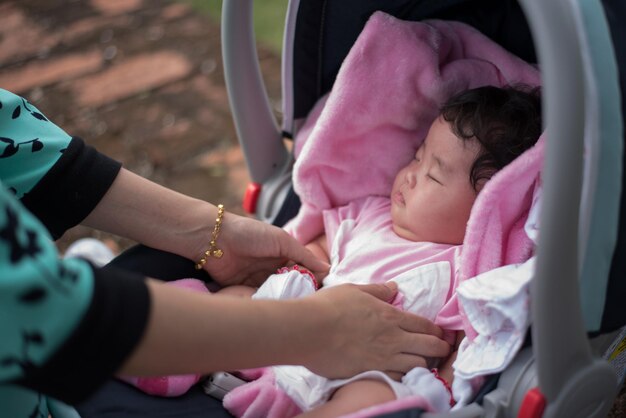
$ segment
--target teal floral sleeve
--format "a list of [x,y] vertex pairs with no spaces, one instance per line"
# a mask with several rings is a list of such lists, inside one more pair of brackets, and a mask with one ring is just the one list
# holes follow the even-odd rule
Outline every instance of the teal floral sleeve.
[[36,108],[25,99],[6,90],[0,89],[0,177],[6,188],[12,191],[19,200],[24,194],[29,192],[60,158],[63,151],[71,141],[71,137],[60,128],[51,122]]
[[114,373],[140,340],[148,320],[150,301],[148,290],[142,275],[114,269],[95,269],[85,260],[60,258],[51,235],[58,237],[87,216],[108,190],[119,172],[121,165],[87,145],[79,138],[73,138],[47,119],[40,111],[26,100],[0,88],[0,417],[31,418],[76,418],[76,412],[50,396],[72,403],[83,399]]
[[33,412],[44,407],[47,400],[34,392],[30,395],[22,389],[3,384],[20,378],[43,364],[61,345],[68,337],[82,318],[90,303],[93,289],[93,271],[87,262],[77,259],[60,259],[55,246],[47,231],[5,188],[0,186],[0,336],[0,399],[3,399],[0,415],[15,417],[23,416],[4,409],[15,397],[5,398],[10,393],[19,393],[21,398],[33,400],[32,406],[20,402],[20,409]]

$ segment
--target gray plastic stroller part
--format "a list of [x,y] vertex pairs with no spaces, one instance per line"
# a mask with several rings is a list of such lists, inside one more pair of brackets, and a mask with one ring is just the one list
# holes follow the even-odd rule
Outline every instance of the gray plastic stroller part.
[[579,237],[579,250],[581,270],[581,301],[584,319],[587,331],[597,331],[601,327],[605,304],[609,275],[618,233],[621,190],[623,143],[623,124],[622,120],[618,69],[607,21],[600,3],[577,0],[572,8],[577,22],[585,80],[585,167],[581,206],[581,213]]
[[619,339],[621,339],[622,333],[625,333],[626,327],[622,328],[617,330],[610,333],[603,334],[590,339],[590,344],[593,355],[599,357],[603,356],[606,352],[607,349]]
[[252,21],[253,0],[224,0],[222,12],[222,51],[226,86],[235,125],[252,181],[263,185],[257,206],[257,216],[264,220],[274,219],[278,209],[273,206],[286,196],[291,174],[291,157],[282,140],[282,135],[272,111],[259,67]]
[[436,413],[424,413],[420,415],[420,418],[475,418],[484,417],[484,409],[480,405],[472,404],[458,410],[440,414]]
[[[296,122],[294,121],[293,74],[293,67],[292,69],[295,32],[295,25],[286,23],[283,40],[283,57],[281,71],[283,102],[283,119],[282,126],[284,131],[293,133],[295,138],[296,126]],[[300,4],[300,0],[291,0],[288,5],[286,22],[295,22]]]
[[531,287],[531,311],[533,320],[532,335],[539,386],[548,403],[543,417],[602,417],[606,415],[617,392],[617,378],[608,364],[592,357],[580,306],[578,234],[579,228],[579,204],[581,197],[583,165],[585,82],[579,41],[573,1],[552,1],[522,0],[521,4],[526,14],[535,39],[542,71],[544,112],[547,129],[546,157],[543,174],[544,198],[540,220],[541,232],[538,243],[536,271]]

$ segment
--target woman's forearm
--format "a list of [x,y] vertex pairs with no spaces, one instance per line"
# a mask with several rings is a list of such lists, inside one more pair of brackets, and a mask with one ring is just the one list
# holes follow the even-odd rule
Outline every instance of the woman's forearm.
[[331,378],[344,378],[369,369],[405,373],[412,368],[426,365],[424,357],[441,357],[449,354],[449,345],[440,339],[441,330],[429,321],[398,310],[385,302],[393,298],[397,289],[384,285],[342,285],[323,290],[303,299],[279,301],[273,300],[259,300],[211,295],[173,287],[156,281],[149,281],[148,286],[152,302],[152,307],[146,331],[141,341],[118,372],[125,375],[157,375],[195,373],[206,373],[219,370],[232,370],[281,364],[297,364],[307,367],[316,373]]
[[[243,284],[258,285],[289,259],[314,271],[328,270],[328,265],[318,259],[281,228],[225,211],[220,219],[219,233],[215,228],[218,222],[218,211],[215,205],[176,192],[122,169],[111,187],[96,207],[82,223],[86,225],[132,239],[147,246],[179,255],[198,263],[203,257],[207,260],[202,267],[221,285]],[[215,246],[221,250],[220,257],[205,257],[205,252],[211,247],[210,242],[215,238]]]
[[85,225],[131,239],[154,248],[174,253],[194,260],[202,254],[202,249],[211,233],[218,209],[210,203],[181,194],[152,182],[127,170],[122,169],[111,187],[96,207],[83,222]]
[[152,300],[152,310],[145,334],[141,342],[119,372],[125,375],[160,375],[190,373],[205,373],[221,370],[230,370],[280,364],[307,364],[309,353],[317,352],[315,331],[323,321],[310,309],[307,301],[261,301],[212,295],[172,287],[150,280],[148,284]]

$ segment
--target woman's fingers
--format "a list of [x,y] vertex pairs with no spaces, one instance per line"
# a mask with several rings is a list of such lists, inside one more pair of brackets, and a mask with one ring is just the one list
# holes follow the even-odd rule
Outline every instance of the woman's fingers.
[[[442,340],[443,334],[443,330],[428,319],[406,312],[396,311],[400,318],[398,322],[399,326],[399,334],[396,340],[400,351],[405,353],[423,356],[434,357],[443,357],[448,355],[450,350],[449,344]],[[364,292],[376,297],[381,300],[389,302],[394,298],[397,292],[397,284],[391,281],[384,284],[368,285],[357,285],[358,289]]]
[[402,376],[412,369],[418,367],[424,368],[428,367],[426,359],[422,357],[408,354],[401,353],[392,357],[389,362],[388,368],[385,372],[394,380],[400,380]]
[[241,284],[259,285],[271,274],[275,273],[276,269],[290,259],[314,272],[323,272],[329,270],[329,265],[325,262],[320,260],[294,238],[282,229],[254,219],[239,216],[228,212],[223,221],[222,232],[217,241],[218,246],[223,250],[223,256],[219,259],[209,258],[204,267],[211,276],[222,285]]
[[316,311],[320,318],[326,317],[325,313],[331,313],[329,323],[320,329],[319,339],[331,341],[322,347],[326,350],[325,354],[306,366],[325,377],[346,377],[365,370],[375,370],[405,372],[414,367],[426,365],[426,357],[444,357],[449,354],[450,346],[438,337],[443,332],[428,320],[399,310],[382,300],[392,300],[397,291],[394,284],[388,285],[344,285],[332,287],[316,293],[311,298],[319,303]]
[[443,330],[432,322],[427,319],[407,312],[403,312],[402,318],[400,322],[400,327],[404,330],[408,332],[432,335],[442,339],[443,335]]
[[403,353],[424,357],[434,357],[439,358],[449,356],[451,348],[448,343],[433,335],[417,333],[411,333],[404,335],[398,339],[398,350]]
[[281,250],[281,255],[285,258],[303,266],[314,272],[324,272],[329,270],[330,266],[328,263],[315,256],[311,251],[301,244],[294,238],[284,231],[280,229],[279,239],[279,243]]
[[404,374],[416,367],[420,367],[424,368],[427,367],[427,362],[425,358],[421,356],[417,356],[402,353],[397,355],[393,358],[389,367],[391,371],[402,373]]
[[397,284],[394,282],[386,282],[388,283],[380,284],[356,285],[359,290],[363,292],[371,295],[384,302],[391,302],[396,295],[398,290]]

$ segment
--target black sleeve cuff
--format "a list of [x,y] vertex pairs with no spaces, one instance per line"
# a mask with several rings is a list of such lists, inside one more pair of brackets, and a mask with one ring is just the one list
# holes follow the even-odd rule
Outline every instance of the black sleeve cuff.
[[107,267],[103,269],[94,269],[95,277],[93,299],[84,317],[72,335],[46,363],[43,367],[28,371],[25,377],[16,383],[73,405],[85,399],[116,372],[141,339],[147,324],[150,308],[149,292],[143,277],[121,270]]
[[121,168],[120,163],[98,152],[93,147],[86,145],[79,137],[74,137],[71,141],[61,157],[31,191],[26,194],[21,200],[26,207],[32,213],[46,226],[55,240],[61,237],[66,230],[78,224],[91,212],[111,186]]

